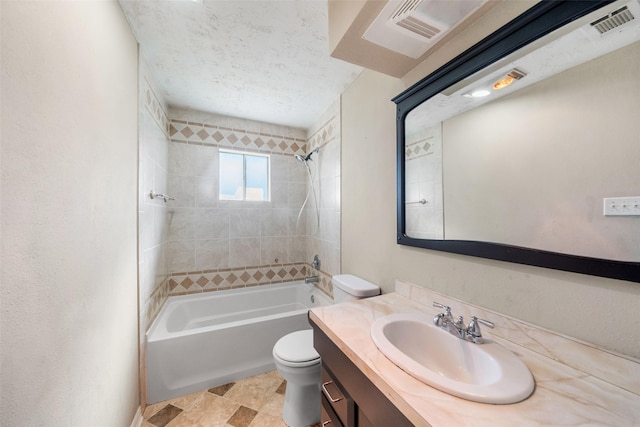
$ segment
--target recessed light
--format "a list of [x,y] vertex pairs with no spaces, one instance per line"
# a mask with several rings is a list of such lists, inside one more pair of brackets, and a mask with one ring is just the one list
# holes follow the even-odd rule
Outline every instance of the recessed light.
[[505,88],[509,86],[515,79],[512,77],[508,76],[499,80],[493,84],[493,89],[496,90],[500,90]]
[[487,89],[478,89],[473,91],[463,95],[463,96],[467,97],[478,98],[487,96],[491,94],[491,92]]
[[500,90],[505,88],[512,84],[513,82],[521,79],[527,75],[523,72],[517,69],[513,69],[503,78],[497,81],[493,85],[493,90]]

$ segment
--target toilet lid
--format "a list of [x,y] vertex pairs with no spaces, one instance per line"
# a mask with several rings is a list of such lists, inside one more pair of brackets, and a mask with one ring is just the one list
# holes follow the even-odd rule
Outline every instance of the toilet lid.
[[279,358],[284,361],[296,363],[300,363],[312,361],[321,358],[315,350],[313,346],[313,330],[303,330],[290,333],[279,339],[276,343],[273,350],[274,354]]

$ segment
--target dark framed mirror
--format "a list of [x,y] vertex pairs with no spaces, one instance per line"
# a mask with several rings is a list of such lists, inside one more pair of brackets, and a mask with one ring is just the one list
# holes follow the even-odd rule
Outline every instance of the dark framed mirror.
[[[629,213],[626,204],[640,198],[640,103],[636,94],[640,92],[640,1],[543,1],[393,99],[397,106],[397,244],[636,282],[640,282],[640,216]],[[471,94],[487,87],[490,95],[480,99]]]

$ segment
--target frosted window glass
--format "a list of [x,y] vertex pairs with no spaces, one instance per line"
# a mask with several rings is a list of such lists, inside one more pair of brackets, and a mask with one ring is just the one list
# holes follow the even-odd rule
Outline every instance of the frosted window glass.
[[269,170],[269,156],[230,151],[220,150],[219,161],[219,200],[228,200],[265,201],[270,201],[269,186],[270,177]]

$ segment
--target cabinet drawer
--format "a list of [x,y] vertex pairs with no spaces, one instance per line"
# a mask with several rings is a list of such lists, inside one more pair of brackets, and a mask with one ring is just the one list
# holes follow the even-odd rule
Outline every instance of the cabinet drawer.
[[323,394],[321,397],[321,414],[320,427],[343,427],[343,425],[333,410],[330,403]]
[[341,422],[345,425],[353,425],[354,415],[353,417],[354,407],[353,402],[348,395],[340,386],[326,369],[322,366],[322,372],[321,376],[322,380],[321,384],[322,393]]

